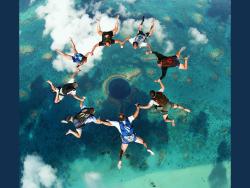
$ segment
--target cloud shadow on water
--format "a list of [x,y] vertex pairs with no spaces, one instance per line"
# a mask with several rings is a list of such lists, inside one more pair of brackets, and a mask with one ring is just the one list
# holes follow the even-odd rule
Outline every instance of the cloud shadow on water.
[[208,181],[210,185],[210,188],[228,188],[229,186],[228,180],[227,177],[227,172],[225,167],[223,163],[223,161],[231,159],[230,158],[230,148],[228,143],[224,140],[218,145],[217,152],[217,156],[216,163],[210,174],[208,178]]
[[202,135],[205,141],[206,139],[207,141],[208,135],[208,131],[209,125],[207,121],[208,121],[208,116],[205,112],[201,112],[196,116],[194,117],[190,124],[189,130],[192,134],[193,132],[193,136]]
[[45,81],[44,80],[42,76],[39,76],[31,83],[30,88],[31,90],[30,97],[28,100],[22,101],[20,103],[21,123],[21,124],[27,119],[31,111],[40,107],[41,103],[43,103],[49,95],[47,91],[45,90],[44,89],[43,85]]
[[229,0],[211,0],[210,5],[210,7],[207,12],[207,15],[211,17],[215,17],[219,18],[220,21],[226,22],[228,20],[229,16],[231,13],[231,1]]

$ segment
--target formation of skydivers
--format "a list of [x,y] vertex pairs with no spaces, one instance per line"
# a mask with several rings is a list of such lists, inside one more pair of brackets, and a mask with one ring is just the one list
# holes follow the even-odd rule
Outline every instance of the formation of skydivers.
[[[72,39],[71,40],[73,55],[65,53],[59,50],[56,50],[58,54],[62,55],[66,59],[72,61],[76,64],[77,71],[73,73],[68,82],[61,86],[54,86],[50,80],[47,81],[55,95],[54,103],[58,103],[66,96],[71,96],[80,102],[81,111],[74,115],[70,115],[60,122],[67,124],[72,123],[76,129],[74,130],[69,129],[66,134],[75,136],[76,138],[80,138],[82,134],[82,128],[87,124],[92,122],[98,124],[102,124],[106,126],[112,126],[117,128],[120,134],[122,143],[117,167],[120,169],[122,165],[122,157],[126,150],[130,142],[135,142],[143,145],[150,154],[150,155],[154,155],[154,153],[147,145],[142,138],[141,138],[134,133],[134,127],[131,123],[138,117],[140,109],[149,109],[154,106],[157,111],[162,115],[163,119],[166,123],[170,122],[172,126],[175,126],[175,121],[168,116],[168,112],[171,108],[182,110],[186,112],[190,112],[190,110],[178,104],[172,103],[164,93],[165,88],[161,80],[166,76],[167,69],[171,67],[177,67],[183,70],[187,70],[188,66],[188,57],[182,58],[184,60],[184,64],[180,63],[181,56],[181,52],[185,50],[183,46],[174,56],[165,56],[155,51],[152,51],[147,39],[153,34],[155,27],[153,21],[149,31],[150,32],[144,33],[142,29],[144,20],[144,15],[141,22],[139,25],[137,34],[133,37],[128,37],[123,41],[112,38],[118,33],[118,22],[119,16],[117,16],[115,26],[112,31],[105,32],[101,30],[100,23],[97,26],[97,33],[103,38],[99,43],[95,44],[91,51],[84,55],[78,52]],[[136,109],[134,113],[130,116],[120,113],[117,121],[98,119],[94,117],[95,109],[92,107],[88,107],[84,105],[85,97],[79,97],[76,92],[79,85],[75,82],[75,78],[79,72],[82,65],[86,63],[89,56],[94,54],[95,49],[100,46],[104,46],[108,47],[118,43],[123,48],[126,41],[129,41],[132,45],[134,49],[145,47],[147,48],[146,54],[154,54],[157,58],[157,65],[162,69],[162,74],[159,79],[154,81],[159,84],[161,88],[157,91],[151,90],[149,93],[151,99],[148,104],[144,105],[139,104],[135,104]]]

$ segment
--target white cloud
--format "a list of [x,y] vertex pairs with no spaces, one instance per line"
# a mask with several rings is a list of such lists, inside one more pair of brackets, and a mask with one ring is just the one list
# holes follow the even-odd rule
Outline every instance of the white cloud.
[[[85,54],[90,51],[95,44],[101,40],[101,36],[98,35],[96,31],[97,22],[96,21],[101,18],[101,30],[106,31],[113,30],[115,22],[115,18],[109,17],[107,12],[105,13],[98,12],[101,5],[100,2],[90,4],[81,9],[75,9],[75,0],[48,0],[46,4],[43,6],[38,7],[36,11],[39,18],[44,19],[45,23],[43,35],[48,35],[52,38],[52,42],[51,47],[52,50],[59,49],[63,50],[70,42],[68,37],[72,37],[76,45],[77,50],[81,53]],[[58,71],[65,71],[71,72],[75,71],[75,64],[72,62],[67,62],[58,55],[54,61],[53,59],[52,66]],[[138,26],[141,20],[128,19],[123,22],[121,31],[122,31],[124,35],[135,35]],[[94,60],[101,60],[103,48],[100,47],[96,49],[94,56],[88,58],[88,63],[82,66],[82,71],[80,74],[87,72],[94,66]],[[156,31],[152,36],[160,43],[162,43],[166,36],[166,34],[163,30],[163,28],[158,20],[155,20]],[[148,32],[153,18],[148,18],[150,19],[145,19],[143,31]],[[120,5],[120,11],[127,15],[126,9],[123,5]],[[93,18],[89,16],[86,12],[86,10],[91,11],[94,16]],[[112,10],[110,9],[108,12]]]
[[84,180],[86,184],[87,188],[100,188],[101,184],[101,180],[102,178],[100,173],[96,172],[87,172],[89,173],[85,173],[84,176]]
[[[126,19],[128,20],[123,21],[122,26],[121,33],[126,36],[130,36],[132,37],[136,35],[138,28],[138,26],[141,22],[141,20],[130,19]],[[152,36],[154,38],[158,41],[156,42],[162,43],[167,36],[163,29],[162,25],[160,24],[159,20],[155,20],[155,31]],[[149,19],[145,19],[143,25],[143,30],[145,33],[148,32],[151,26],[153,19],[154,18],[147,18]]]
[[192,38],[191,43],[198,44],[206,44],[208,42],[208,38],[207,38],[206,34],[201,33],[197,28],[190,27],[188,32],[189,34]]
[[168,40],[166,43],[167,45],[167,49],[166,47],[165,53],[167,53],[171,52],[174,48],[174,43],[172,41]]
[[118,14],[122,15],[123,17],[127,17],[131,15],[131,13],[127,11],[126,7],[122,4],[120,3],[119,5]]
[[126,36],[131,35],[132,35],[137,31],[135,31],[137,27],[134,19],[128,19],[124,21],[123,21],[121,29],[121,33]]
[[113,9],[110,7],[106,10],[107,15],[108,14],[111,14]]
[[40,157],[36,155],[27,155],[25,158],[24,162],[24,166],[22,174],[23,175],[21,179],[22,188],[38,188],[42,187],[51,188],[62,188],[61,182],[56,175],[56,170],[54,169],[49,165],[44,163],[41,157]]
[[89,11],[94,12],[98,11],[102,4],[102,1],[97,2],[91,1],[90,4],[85,4],[85,6]]
[[[38,7],[37,12],[38,17],[45,20],[45,24],[44,35],[50,35],[53,41],[51,45],[51,50],[59,49],[63,49],[70,42],[68,37],[72,37],[76,44],[76,47],[78,51],[84,54],[90,51],[97,42],[101,40],[101,36],[98,35],[96,31],[97,19],[101,17],[101,28],[105,31],[112,30],[114,26],[115,22],[115,18],[108,17],[108,15],[100,13],[97,9],[92,8],[96,6],[90,6],[90,8],[93,12],[96,17],[92,18],[86,13],[86,9],[75,10],[75,0],[48,0],[46,5]],[[66,70],[69,72],[75,71],[75,64],[72,62],[66,62],[62,61],[58,55],[56,59],[53,62],[53,66],[57,71],[61,71]],[[101,59],[102,53],[102,48],[97,48],[95,52],[94,56],[90,57],[87,64],[82,67],[82,73],[87,72],[94,66],[93,61],[97,59]],[[97,3],[97,7],[100,7],[100,3]]]

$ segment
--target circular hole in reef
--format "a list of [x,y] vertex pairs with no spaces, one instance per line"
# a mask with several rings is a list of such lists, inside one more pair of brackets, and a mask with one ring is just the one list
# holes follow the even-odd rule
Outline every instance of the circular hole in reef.
[[129,83],[124,79],[120,78],[116,78],[112,80],[111,80],[109,84],[109,95],[114,98],[119,100],[124,99],[130,94],[131,90]]

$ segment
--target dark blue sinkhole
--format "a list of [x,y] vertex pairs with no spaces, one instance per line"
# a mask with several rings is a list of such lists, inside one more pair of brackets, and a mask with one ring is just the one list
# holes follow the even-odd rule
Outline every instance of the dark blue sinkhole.
[[119,100],[124,99],[128,96],[130,95],[131,89],[129,83],[125,80],[121,78],[116,78],[112,80],[111,80],[109,84],[109,95],[114,98]]

